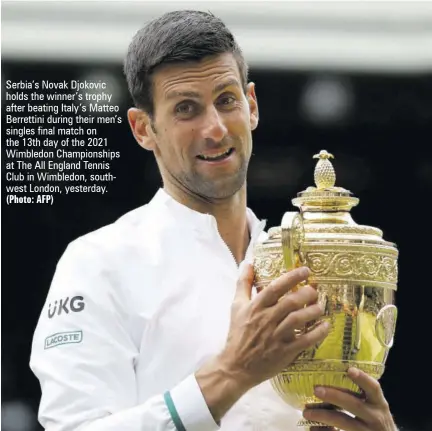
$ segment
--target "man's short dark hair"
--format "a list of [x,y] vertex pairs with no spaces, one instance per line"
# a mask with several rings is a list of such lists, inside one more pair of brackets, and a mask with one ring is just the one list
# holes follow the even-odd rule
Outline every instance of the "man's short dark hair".
[[136,107],[142,109],[152,116],[154,110],[152,84],[152,75],[158,67],[169,64],[173,64],[188,61],[199,61],[209,56],[227,53],[232,53],[237,61],[243,86],[245,91],[248,77],[248,68],[240,48],[231,33],[222,20],[207,12],[190,10],[182,10],[167,13],[152,21],[136,33],[130,44],[124,65],[124,71],[130,93]]

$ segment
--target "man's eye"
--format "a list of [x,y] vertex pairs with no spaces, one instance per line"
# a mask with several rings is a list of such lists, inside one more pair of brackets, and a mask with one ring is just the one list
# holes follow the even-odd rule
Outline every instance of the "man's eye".
[[236,102],[236,98],[232,96],[225,96],[219,99],[219,103],[224,106],[228,106],[232,105]]
[[185,115],[189,115],[193,113],[194,111],[194,105],[191,103],[181,103],[176,107],[175,112],[179,114]]

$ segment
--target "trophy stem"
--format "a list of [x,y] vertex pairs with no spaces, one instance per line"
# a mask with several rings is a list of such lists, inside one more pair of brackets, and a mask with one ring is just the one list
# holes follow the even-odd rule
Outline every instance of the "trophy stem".
[[[308,420],[304,418],[303,418],[298,421],[297,426],[300,427],[304,427],[305,430],[310,431],[312,427],[317,427],[328,428],[330,427],[326,424],[322,423]],[[319,403],[315,404],[309,404],[307,407],[310,409],[324,409],[328,410],[332,409],[337,410],[336,406],[324,403]]]

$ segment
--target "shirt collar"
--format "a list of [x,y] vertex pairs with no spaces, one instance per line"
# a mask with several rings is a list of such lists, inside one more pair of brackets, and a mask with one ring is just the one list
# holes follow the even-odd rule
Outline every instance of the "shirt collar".
[[[184,226],[189,226],[192,228],[201,232],[207,232],[211,229],[216,226],[216,220],[214,216],[210,214],[205,214],[194,210],[179,202],[169,195],[163,188],[159,188],[159,189],[149,204],[153,207],[163,209],[165,214],[167,210],[173,218]],[[265,229],[266,220],[260,221],[250,208],[246,208],[247,218],[249,229],[251,233],[251,243],[264,238],[263,233],[264,227]]]

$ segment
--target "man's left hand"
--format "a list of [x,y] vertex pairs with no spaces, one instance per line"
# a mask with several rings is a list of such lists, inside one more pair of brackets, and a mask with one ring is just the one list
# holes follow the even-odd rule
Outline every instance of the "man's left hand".
[[[359,397],[358,395],[334,388],[326,387],[315,387],[315,395],[324,402],[335,406],[355,416],[354,417],[341,411],[333,410],[306,408],[303,413],[305,419],[318,422],[323,423],[329,426],[328,430],[337,429],[345,431],[397,431],[389,406],[385,398],[379,382],[362,371],[355,368],[349,368],[348,375],[352,381],[358,385],[364,392],[364,397]],[[327,428],[312,427],[310,431],[322,431]]]

